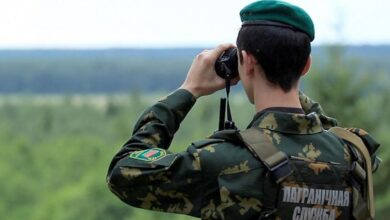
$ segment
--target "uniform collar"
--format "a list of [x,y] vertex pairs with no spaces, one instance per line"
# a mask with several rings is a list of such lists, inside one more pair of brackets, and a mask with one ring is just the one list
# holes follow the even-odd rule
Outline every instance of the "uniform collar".
[[305,114],[299,113],[292,111],[282,111],[280,109],[271,108],[262,111],[256,114],[251,122],[248,127],[257,127],[283,133],[296,134],[313,134],[321,132],[324,130],[322,126],[321,120],[317,114],[313,112],[309,114]]
[[329,129],[338,125],[338,124],[337,120],[333,118],[326,115],[319,103],[314,101],[308,97],[302,92],[300,90],[299,95],[300,103],[301,103],[303,110],[307,113],[315,112],[319,117],[322,124],[322,127],[326,129]]

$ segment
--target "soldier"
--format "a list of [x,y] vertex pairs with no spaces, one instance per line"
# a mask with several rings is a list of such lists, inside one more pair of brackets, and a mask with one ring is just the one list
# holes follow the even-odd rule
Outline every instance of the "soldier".
[[126,203],[133,206],[151,210],[184,214],[207,219],[374,219],[371,172],[375,161],[375,152],[378,145],[364,130],[354,129],[348,130],[335,128],[337,121],[324,115],[320,106],[298,91],[299,79],[308,72],[311,64],[311,43],[314,39],[314,26],[310,17],[303,9],[285,2],[266,0],[253,3],[242,9],[240,13],[242,25],[237,38],[239,76],[232,80],[232,85],[241,80],[248,98],[257,112],[246,130],[240,131],[234,129],[215,133],[208,139],[195,142],[189,145],[186,151],[175,153],[168,151],[171,141],[181,122],[193,106],[198,98],[211,94],[225,87],[225,81],[215,74],[214,64],[218,57],[233,45],[223,44],[212,50],[205,50],[195,58],[190,68],[186,79],[180,88],[145,111],[136,123],[133,135],[115,156],[109,168],[107,179],[110,190]]

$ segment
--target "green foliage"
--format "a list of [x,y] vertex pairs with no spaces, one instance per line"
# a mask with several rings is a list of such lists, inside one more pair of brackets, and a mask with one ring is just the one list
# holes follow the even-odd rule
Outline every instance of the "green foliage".
[[[137,209],[126,205],[117,199],[108,189],[105,182],[106,171],[112,157],[129,137],[138,115],[148,106],[163,96],[142,95],[133,88],[131,95],[37,96],[0,96],[0,178],[3,182],[0,192],[0,219],[60,220],[64,219],[107,220],[111,219],[120,220],[137,219],[135,220],[160,219],[182,220],[194,218],[179,215],[165,214]],[[389,72],[379,71],[357,74],[360,62],[345,59],[342,48],[332,48],[327,65],[314,67],[303,84],[307,94],[320,102],[329,115],[337,118],[342,126],[364,128],[376,138],[382,145],[379,155],[385,160],[375,177],[377,211],[378,219],[383,219],[389,214],[390,192],[386,184],[390,176],[390,153],[386,146],[390,145],[389,131],[390,127],[390,110]],[[219,108],[219,98],[223,92],[200,99],[184,121],[175,138],[170,149],[175,152],[184,150],[191,140],[202,139],[217,129]],[[233,116],[239,127],[243,129],[252,118],[255,111],[244,94],[234,94],[231,100]]]
[[[51,96],[9,96],[0,98],[0,142],[1,146],[0,157],[0,178],[5,181],[0,190],[0,219],[37,219],[41,220],[84,219],[88,220],[109,219],[171,219],[173,215],[148,212],[127,206],[116,198],[108,189],[106,185],[105,175],[112,157],[129,136],[136,119],[143,109],[160,98],[148,96],[137,97],[133,96],[71,96],[67,97]],[[185,146],[183,142],[177,145],[179,150],[183,150]],[[173,217],[177,219],[191,219],[187,217]]]

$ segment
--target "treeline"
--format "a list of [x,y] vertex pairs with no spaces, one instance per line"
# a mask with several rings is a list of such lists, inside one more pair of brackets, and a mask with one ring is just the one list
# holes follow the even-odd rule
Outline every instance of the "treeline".
[[168,50],[96,50],[74,51],[49,50],[35,51],[4,51],[0,52],[0,93],[115,93],[119,92],[123,93],[132,90],[142,89],[146,91],[156,91],[170,89],[174,88],[178,86],[178,82],[184,79],[186,70],[191,62],[193,57],[200,49],[184,49]]
[[[97,50],[6,50],[0,51],[0,93],[65,93],[69,94],[78,93],[127,93],[133,91],[151,92],[171,90],[177,88],[184,79],[194,56],[203,49],[197,48],[191,49],[119,49]],[[357,62],[356,74],[361,73],[383,72],[390,69],[390,64],[388,60],[390,56],[390,46],[353,46],[341,48],[345,56]],[[328,60],[327,51],[340,47],[313,47],[314,66],[318,68],[324,68]]]

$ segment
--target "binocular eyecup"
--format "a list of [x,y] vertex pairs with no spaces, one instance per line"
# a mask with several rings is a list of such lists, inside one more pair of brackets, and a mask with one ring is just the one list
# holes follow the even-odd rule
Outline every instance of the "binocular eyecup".
[[219,76],[224,79],[231,79],[235,78],[238,74],[238,63],[237,48],[231,48],[227,50],[216,60],[215,65],[215,70],[218,76]]

